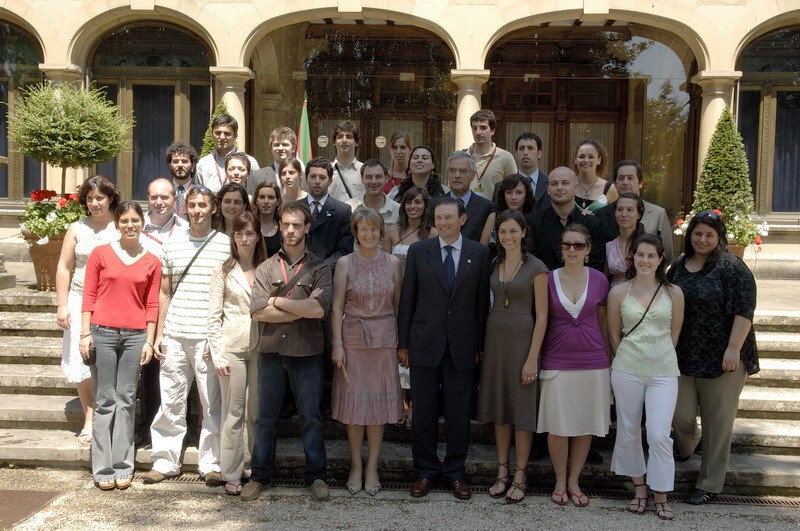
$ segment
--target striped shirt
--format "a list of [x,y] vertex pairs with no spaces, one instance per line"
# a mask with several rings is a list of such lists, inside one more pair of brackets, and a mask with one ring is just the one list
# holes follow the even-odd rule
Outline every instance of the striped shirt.
[[[211,274],[215,267],[224,262],[230,255],[230,239],[224,233],[218,232],[197,257],[181,281],[171,300],[167,313],[163,334],[168,337],[188,339],[204,339],[207,335],[207,325]],[[170,275],[173,289],[189,263],[208,236],[195,238],[188,233],[176,234],[164,243],[162,254],[162,275]]]

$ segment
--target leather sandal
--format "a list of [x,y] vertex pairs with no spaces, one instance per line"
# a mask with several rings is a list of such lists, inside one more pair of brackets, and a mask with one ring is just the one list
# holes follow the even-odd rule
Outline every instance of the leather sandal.
[[[637,497],[635,491],[635,496],[630,502],[628,508],[628,512],[636,514],[644,514],[646,511],[647,503],[648,499],[647,494],[647,490],[645,490],[645,497]],[[646,483],[633,483],[635,489],[642,487],[646,488]]]
[[656,513],[659,519],[664,520],[674,520],[674,512],[669,504],[667,499],[666,492],[656,492],[655,490],[653,494],[664,495],[664,501],[660,502],[656,501],[655,503]]
[[[515,477],[517,472],[522,472],[523,476],[523,480],[520,482],[513,481],[505,496],[505,500],[507,504],[513,504],[518,503],[524,500],[527,488],[527,472],[525,468],[521,468],[518,466],[515,467]],[[515,498],[509,497],[513,489],[518,489],[523,495],[519,498]]]
[[[512,485],[512,479],[508,472],[509,470],[508,463],[498,463],[498,476],[488,491],[490,496],[495,499],[503,498]],[[507,473],[505,476],[499,476],[501,466],[505,468]],[[502,487],[500,491],[494,490],[498,486]]]

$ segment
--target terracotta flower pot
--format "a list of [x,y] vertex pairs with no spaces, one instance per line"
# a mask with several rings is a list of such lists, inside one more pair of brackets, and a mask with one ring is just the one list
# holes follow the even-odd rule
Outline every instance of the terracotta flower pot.
[[64,238],[63,236],[52,236],[48,238],[48,242],[43,244],[36,243],[42,239],[38,236],[22,228],[22,237],[29,243],[29,251],[34,268],[37,282],[37,289],[41,291],[55,291],[56,287],[56,272]]
[[740,258],[743,258],[746,247],[738,244],[728,243],[728,252]]

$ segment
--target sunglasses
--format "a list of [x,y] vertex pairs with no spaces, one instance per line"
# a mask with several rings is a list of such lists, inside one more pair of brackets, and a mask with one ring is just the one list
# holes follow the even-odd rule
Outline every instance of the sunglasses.
[[563,251],[567,251],[572,247],[577,251],[581,251],[586,249],[589,245],[587,243],[579,242],[561,242],[560,247]]
[[718,221],[720,220],[720,216],[715,212],[711,211],[702,211],[696,215],[700,219],[702,219],[707,218],[712,220],[713,221]]

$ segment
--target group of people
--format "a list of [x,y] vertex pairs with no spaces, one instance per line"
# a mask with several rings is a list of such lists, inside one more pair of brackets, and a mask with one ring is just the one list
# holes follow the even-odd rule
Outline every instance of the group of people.
[[[608,435],[613,395],[617,430],[611,470],[630,479],[636,491],[627,510],[644,514],[651,489],[658,518],[674,518],[666,495],[674,488],[675,460],[688,459],[702,439],[701,469],[689,503],[708,503],[723,489],[739,395],[747,376],[759,370],[754,334],[755,282],[746,265],[728,252],[724,220],[716,211],[695,214],[686,232],[684,253],[672,264],[672,234],[663,209],[640,199],[644,172],[635,161],[621,161],[606,179],[606,150],[591,139],[576,146],[574,168],[558,167],[547,175],[538,167],[543,142],[533,132],[519,135],[513,156],[491,142],[497,125],[490,110],[472,115],[473,145],[448,157],[443,185],[432,150],[397,132],[390,139],[391,164],[354,158],[360,135],[353,122],[340,122],[333,134],[338,160],[314,159],[304,165],[292,156],[297,140],[290,128],[278,127],[270,138],[276,163],[261,170],[248,155],[235,151],[236,121],[224,114],[211,124],[217,151],[199,160],[190,145],[174,144],[166,152],[171,179],[155,179],[148,188],[148,212],[131,201],[121,202],[114,184],[99,175],[84,182],[78,194],[88,216],[69,229],[58,268],[58,322],[65,330],[63,367],[70,381],[76,381],[86,420],[78,441],[91,444],[93,477],[99,489],[128,488],[133,474],[136,387],[140,368],[157,359],[156,390],[144,380],[143,414],[150,423],[153,468],[141,476],[149,484],[180,474],[190,385],[196,380],[202,413],[198,468],[207,485],[224,485],[227,493],[253,501],[272,480],[278,424],[288,389],[296,406],[306,461],[304,479],[314,499],[328,499],[323,422],[329,415],[347,426],[351,465],[346,485],[350,494],[380,492],[380,450],[386,423],[410,425],[416,478],[410,496],[425,497],[436,482],[445,480],[458,500],[473,495],[465,474],[471,419],[494,424],[498,472],[488,494],[514,504],[526,497],[528,463],[535,434],[545,434],[555,474],[552,503],[589,506],[579,480],[594,437]],[[441,413],[447,449],[443,460],[437,453]],[[641,423],[645,411],[648,457],[644,457]],[[366,463],[361,457],[364,437],[368,446]]]

